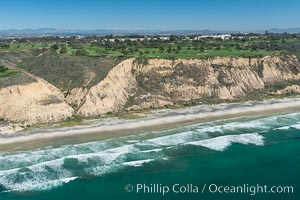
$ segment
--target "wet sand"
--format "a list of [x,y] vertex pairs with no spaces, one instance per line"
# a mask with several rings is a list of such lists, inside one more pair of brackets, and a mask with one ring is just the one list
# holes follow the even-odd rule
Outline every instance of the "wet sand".
[[31,130],[13,135],[0,137],[0,151],[11,151],[26,150],[48,146],[58,146],[68,144],[74,144],[87,142],[140,133],[147,131],[153,131],[164,130],[181,127],[187,125],[199,123],[247,116],[264,115],[268,116],[273,114],[284,113],[300,112],[300,97],[295,98],[275,99],[258,102],[253,101],[242,103],[236,103],[212,105],[202,105],[184,109],[172,110],[166,110],[153,111],[153,113],[146,117],[137,119],[118,119],[114,118],[97,121],[88,125],[60,128],[43,128],[36,130]]

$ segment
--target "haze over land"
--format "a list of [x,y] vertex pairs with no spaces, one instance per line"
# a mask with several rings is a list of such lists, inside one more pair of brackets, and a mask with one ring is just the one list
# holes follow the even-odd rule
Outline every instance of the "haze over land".
[[190,35],[201,34],[205,35],[210,34],[246,33],[265,33],[265,32],[281,34],[282,33],[300,33],[300,28],[281,28],[283,29],[276,28],[272,28],[264,30],[256,30],[256,29],[244,31],[238,30],[214,30],[206,29],[202,30],[198,29],[188,29],[166,30],[161,29],[153,30],[129,30],[107,29],[83,30],[62,29],[48,28],[39,28],[37,29],[14,29],[0,30],[0,37],[24,37],[47,36],[75,36],[79,35],[86,36],[99,35],[97,36],[114,35],[135,35],[133,34],[140,35],[169,35],[173,34],[178,35]]

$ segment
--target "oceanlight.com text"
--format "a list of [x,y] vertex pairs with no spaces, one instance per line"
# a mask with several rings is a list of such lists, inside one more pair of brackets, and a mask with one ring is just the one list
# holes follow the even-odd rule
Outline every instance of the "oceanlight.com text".
[[254,185],[247,184],[237,185],[229,185],[207,184],[200,185],[192,184],[180,184],[176,183],[172,185],[167,185],[156,183],[151,184],[127,184],[125,187],[125,191],[129,193],[144,194],[157,194],[166,195],[171,193],[178,194],[203,194],[207,193],[216,194],[247,194],[252,196],[258,194],[294,194],[294,186],[279,186],[281,185],[274,186],[262,185],[258,184]]

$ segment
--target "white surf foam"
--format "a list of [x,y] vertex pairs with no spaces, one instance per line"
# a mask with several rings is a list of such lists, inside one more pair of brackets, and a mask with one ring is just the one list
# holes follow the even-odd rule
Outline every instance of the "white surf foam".
[[296,124],[285,126],[276,128],[276,130],[287,130],[291,128],[298,129],[300,129],[300,124],[298,121]]
[[[114,165],[113,162],[117,161],[117,165],[123,162],[122,155],[132,152],[136,151],[132,145],[126,145],[120,147],[108,149],[108,150],[92,153],[81,154],[75,155],[70,155],[51,160],[49,160],[37,163],[33,162],[33,163],[28,162],[28,160],[32,160],[36,161],[36,159],[28,158],[32,156],[35,157],[35,155],[30,152],[26,153],[22,153],[23,157],[12,155],[12,157],[20,159],[18,162],[22,165],[21,159],[24,159],[23,166],[11,169],[6,169],[0,168],[0,184],[4,186],[6,189],[16,191],[39,190],[44,190],[53,188],[69,181],[73,180],[74,174],[72,167],[77,167],[71,163],[66,169],[66,159],[73,159],[79,162],[75,162],[75,164],[80,163],[83,167],[82,171],[88,173],[88,175],[97,175],[109,172]],[[2,156],[2,160],[5,160],[5,158],[9,158],[10,162],[9,163],[13,162],[12,158],[11,159],[9,154],[8,156]],[[85,170],[84,165],[88,163],[92,162],[93,166],[89,166]],[[96,171],[88,169],[89,167],[97,169]],[[19,181],[15,182],[16,178]]]
[[136,143],[140,141],[141,140],[127,140],[128,143]]
[[69,177],[67,178],[58,179],[46,181],[42,179],[41,178],[38,182],[36,181],[30,181],[19,183],[13,183],[13,184],[9,182],[3,184],[6,188],[12,188],[6,191],[12,192],[10,191],[34,191],[47,190],[51,188],[55,188],[60,186],[64,184],[72,181],[78,178],[79,177]]
[[156,138],[147,140],[146,141],[157,145],[161,145],[165,146],[172,145],[177,145],[182,143],[186,141],[187,140],[194,139],[192,138],[195,133],[194,131],[185,131],[187,132],[178,133],[173,135],[169,135]]
[[277,130],[287,130],[293,126],[282,126],[284,127],[279,127],[275,129]]
[[214,150],[221,151],[222,151],[229,147],[232,143],[251,144],[255,145],[260,146],[264,144],[264,140],[263,142],[264,137],[256,133],[251,133],[251,134],[231,135],[221,136],[213,138],[200,141],[188,142],[184,144],[189,145],[194,145],[206,147]]
[[158,152],[162,151],[164,149],[160,148],[157,148],[159,149],[153,149],[140,151],[140,152],[145,153]]
[[146,163],[148,163],[154,160],[155,159],[146,159],[144,160],[140,160],[127,162],[123,163],[124,165],[128,166],[132,166],[137,167],[141,166]]
[[[256,119],[249,121],[231,122],[233,121],[220,121],[212,123],[206,123],[174,129],[168,131],[153,133],[148,133],[149,137],[145,133],[140,135],[93,142],[73,145],[68,145],[57,148],[51,148],[40,150],[36,150],[25,152],[18,152],[15,154],[0,155],[0,184],[10,190],[16,191],[37,190],[41,190],[48,189],[59,186],[67,181],[73,181],[72,177],[76,177],[83,174],[96,176],[116,171],[125,166],[130,166],[137,167],[157,159],[163,159],[169,156],[165,149],[175,149],[179,145],[198,145],[219,151],[223,151],[234,143],[257,145],[264,145],[264,137],[256,133],[274,128],[274,123],[278,127],[292,127],[300,129],[300,124],[294,124],[298,116],[283,115]],[[77,161],[79,165],[83,168],[79,174],[74,170],[66,168],[66,159]],[[289,118],[295,118],[290,124]],[[238,134],[246,132],[247,130],[247,134]],[[140,138],[150,138],[152,139],[142,139]]]
[[203,125],[199,125],[197,126],[199,127],[194,130],[187,131],[175,134],[159,137],[152,139],[147,140],[147,141],[156,145],[169,146],[184,144],[184,143],[209,139],[211,133],[222,135],[226,132],[230,132],[237,133],[246,131],[249,132],[254,132],[266,130],[271,128],[270,127],[266,125],[273,119],[265,118],[267,119],[262,119],[249,121],[245,122],[232,122],[225,124],[217,125],[219,124],[213,124],[209,126]]

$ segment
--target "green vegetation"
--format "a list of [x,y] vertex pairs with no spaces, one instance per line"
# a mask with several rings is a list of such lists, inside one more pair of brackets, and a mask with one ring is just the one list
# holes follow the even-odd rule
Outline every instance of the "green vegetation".
[[11,85],[9,84],[11,81],[11,76],[20,72],[20,70],[18,69],[8,69],[7,67],[1,66],[0,67],[0,87]]
[[142,110],[127,111],[113,112],[109,112],[99,118],[108,118],[115,117],[121,119],[135,119],[142,118],[152,113],[150,111],[149,109],[140,109]]
[[182,36],[170,35],[168,40],[163,40],[158,36],[153,36],[151,39],[144,36],[115,36],[95,37],[75,38],[77,37],[65,38],[52,37],[38,38],[14,39],[0,40],[0,52],[11,51],[21,51],[40,50],[73,56],[98,57],[103,57],[107,56],[116,57],[156,58],[208,58],[218,56],[230,56],[253,57],[291,53],[300,55],[300,34],[246,34],[233,34],[231,38],[226,40],[219,38],[199,38],[195,35],[187,36]]
[[21,71],[18,69],[9,69],[3,66],[0,66],[0,78],[8,77],[9,76],[16,73],[17,73]]
[[9,76],[16,73],[20,72],[20,70],[18,69],[10,69],[4,72],[0,72],[0,78],[8,77]]
[[23,62],[18,64],[18,67],[46,80],[60,89],[67,92],[72,89],[78,87],[84,87],[88,88],[92,86],[102,80],[113,67],[121,61],[121,58],[107,57],[92,57],[94,58],[83,56],[71,56],[63,54],[50,53],[39,57],[24,59]]
[[8,68],[3,66],[0,66],[0,73],[4,72],[8,70]]
[[59,122],[59,126],[64,127],[69,127],[77,125],[83,125],[88,124],[84,121],[84,117],[83,117],[79,115],[75,115],[71,117],[70,117],[65,120],[63,120],[60,124]]
[[[300,34],[276,34],[250,35],[234,35],[227,40],[213,38],[189,39],[185,36],[170,36],[168,40],[159,39],[159,35],[154,41],[155,36],[149,40],[144,36],[108,36],[104,37],[66,38],[51,37],[18,39],[0,39],[0,62],[5,66],[0,66],[0,87],[30,83],[37,79],[26,72],[42,78],[60,89],[65,97],[71,94],[73,88],[80,88],[78,95],[79,99],[69,104],[76,110],[85,102],[85,97],[80,97],[82,91],[86,91],[106,77],[110,70],[124,59],[134,57],[139,64],[147,64],[149,58],[163,58],[170,59],[181,58],[185,59],[196,58],[206,59],[218,56],[246,57],[250,62],[252,57],[262,57],[268,55],[283,55],[294,54],[300,57]],[[135,95],[130,97],[122,110],[116,113],[108,112],[103,117],[116,117],[126,119],[140,118],[148,114],[152,107],[152,103],[149,110],[131,111],[133,105],[140,105],[145,99],[151,102],[154,98],[170,100],[171,103],[164,107],[169,108],[179,108],[203,104],[213,104],[227,102],[238,102],[250,100],[258,100],[287,96],[295,94],[276,94],[276,91],[292,84],[300,85],[297,81],[284,81],[268,85],[262,89],[248,91],[246,96],[234,99],[224,100],[216,98],[214,90],[215,85],[211,85],[212,89],[212,95],[202,98],[195,96],[191,99],[183,98],[182,94],[175,90],[164,90],[165,85],[175,86],[179,85],[204,86],[208,84],[207,77],[211,72],[207,68],[179,63],[179,64],[172,66],[172,73],[158,74],[153,69],[153,72],[137,74],[137,68],[132,71],[136,75],[137,85]],[[227,79],[226,70],[233,66],[217,65],[211,64],[219,84],[229,88],[235,83]],[[63,121],[59,126],[69,126],[80,125],[88,123],[82,116],[76,115]],[[52,97],[38,103],[45,105],[62,102],[61,98]],[[259,76],[263,78],[263,63],[251,66]],[[298,74],[299,63],[295,61],[287,67],[292,73]],[[280,56],[283,60],[291,58],[290,56]],[[152,94],[145,98],[134,98],[144,95]],[[163,70],[165,66],[158,66]],[[188,36],[192,38],[197,36]]]
[[[253,50],[246,47],[242,49],[238,49],[234,46],[228,45],[227,41],[220,41],[213,43],[209,43],[202,45],[199,41],[194,41],[176,42],[172,43],[164,41],[157,42],[133,42],[129,41],[127,42],[123,42],[101,45],[88,44],[84,44],[80,49],[74,50],[74,47],[68,45],[68,50],[69,54],[73,55],[75,51],[75,55],[103,56],[108,55],[116,57],[120,57],[121,56],[125,57],[148,58],[206,58],[218,56],[236,56],[249,57],[271,55],[278,54],[282,51],[276,50],[267,50],[263,49],[259,50]],[[78,51],[82,51],[85,53],[78,54]]]
[[37,80],[33,77],[28,75],[29,74],[24,73],[19,69],[10,69],[4,72],[5,73],[0,73],[0,88],[3,87],[14,86],[12,85],[26,84],[31,83],[36,81]]
[[[268,55],[279,55],[294,54],[300,57],[300,34],[232,34],[230,38],[225,40],[209,37],[203,38],[196,35],[184,36],[169,35],[167,40],[160,36],[142,36],[136,35],[126,36],[82,37],[78,38],[74,37],[66,38],[53,37],[8,39],[0,39],[0,60],[11,69],[0,68],[0,78],[10,76],[10,80],[1,78],[1,86],[11,85],[15,83],[25,83],[35,81],[27,77],[23,72],[17,75],[21,77],[11,76],[22,70],[24,70],[46,80],[61,90],[67,97],[73,88],[77,88],[88,89],[105,78],[110,70],[117,64],[128,57],[133,57],[137,58],[137,62],[146,63],[148,58],[165,58],[169,59],[182,58],[200,58],[205,59],[218,56],[250,57],[262,57]],[[138,85],[138,94],[145,94],[149,93],[161,95],[166,95],[172,98],[178,96],[175,92],[168,94],[162,94],[161,84],[177,81],[176,84],[182,80],[176,77],[182,77],[193,80],[198,85],[202,85],[206,82],[205,78],[209,72],[194,66],[179,65],[174,67],[174,73],[163,76],[158,76],[155,74],[142,74],[137,77]],[[226,79],[226,75],[218,69],[223,67],[227,68],[231,66],[215,66],[214,70],[218,71],[218,80],[222,85],[230,87],[233,84]],[[257,70],[259,76],[262,76],[262,66],[258,65]],[[83,102],[74,102],[71,106],[75,109]],[[299,73],[296,69],[294,73]]]

